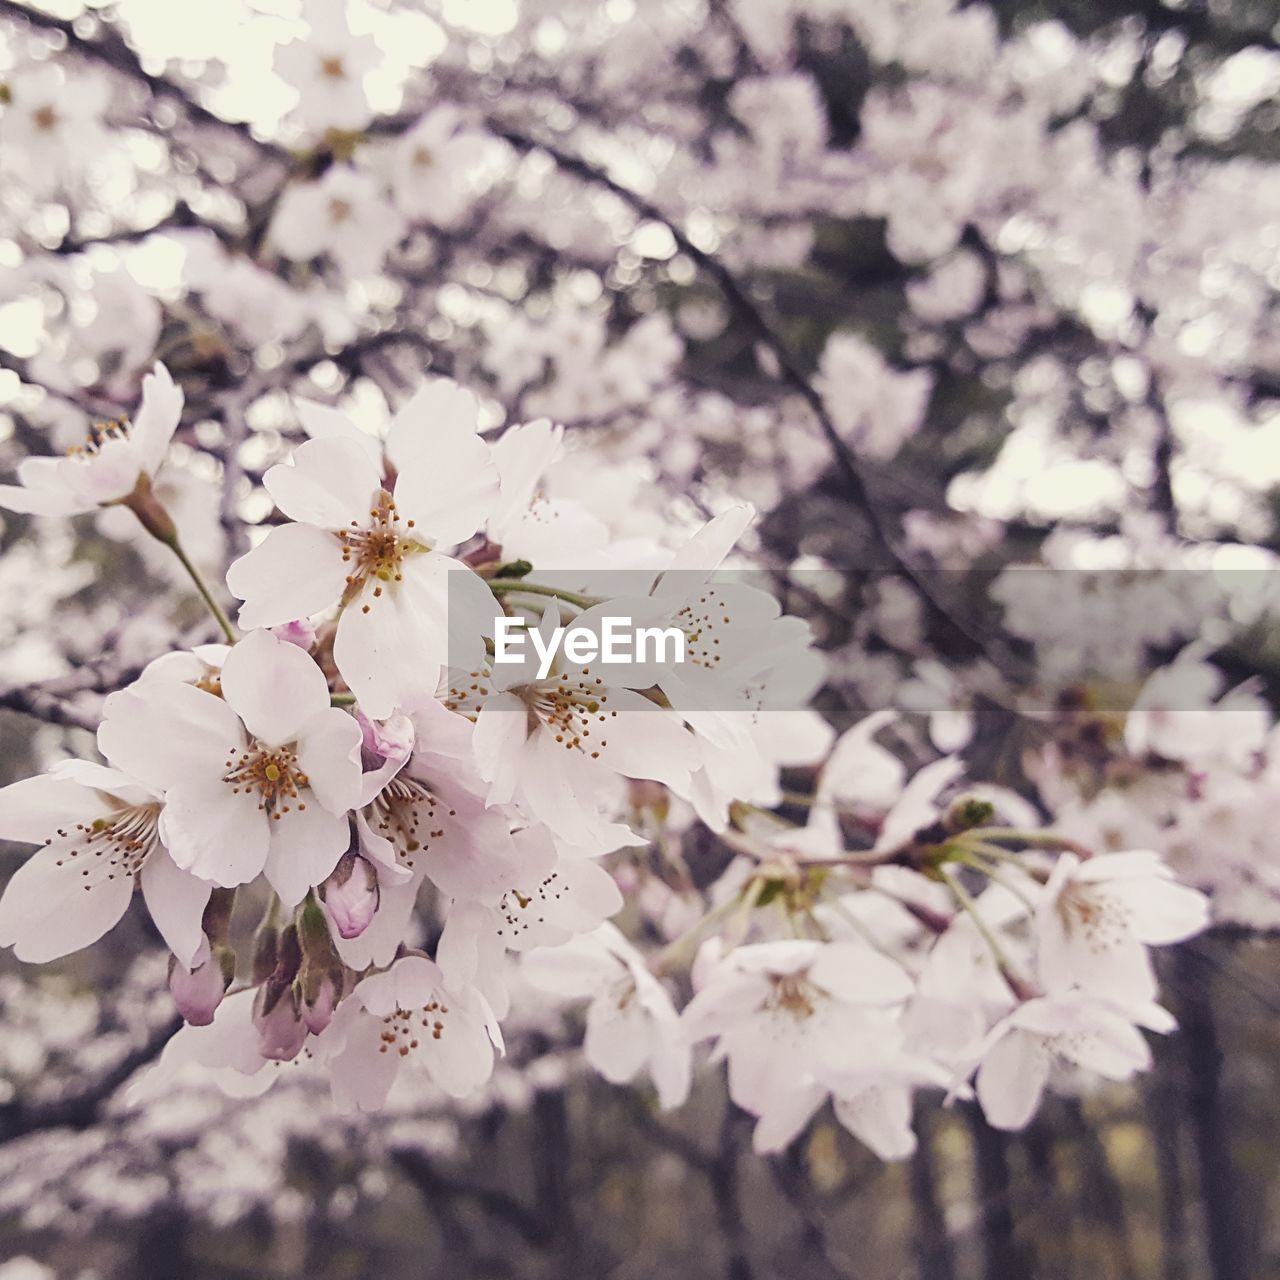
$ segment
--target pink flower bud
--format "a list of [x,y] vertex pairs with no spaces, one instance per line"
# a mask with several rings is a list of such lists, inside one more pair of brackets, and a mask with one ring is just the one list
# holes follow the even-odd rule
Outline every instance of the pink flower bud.
[[203,938],[194,960],[193,968],[189,970],[174,957],[170,958],[168,985],[176,1006],[187,1023],[194,1026],[205,1026],[211,1023],[228,984],[218,959],[212,954],[207,938]]
[[398,774],[412,755],[416,734],[413,722],[407,715],[397,713],[383,721],[373,721],[357,709],[356,718],[362,730],[362,767],[364,771],[362,781],[361,804],[368,804]]
[[281,640],[294,645],[305,650],[310,650],[316,639],[316,626],[308,619],[299,619],[268,628],[271,634]]
[[317,991],[313,1000],[304,1000],[301,1011],[303,1022],[312,1034],[319,1035],[328,1026],[338,1002],[338,988],[330,976],[326,974],[321,980]]
[[259,993],[254,1012],[254,1023],[259,1033],[259,1050],[264,1058],[277,1061],[292,1061],[300,1051],[308,1033],[307,1027],[300,1017],[297,998],[292,988],[286,988],[270,1006],[266,1008],[266,998],[272,984],[268,984]]
[[362,856],[349,852],[344,855],[331,875],[320,887],[320,895],[330,920],[342,938],[348,940],[359,937],[371,923],[378,909],[380,896],[377,874],[372,864]]

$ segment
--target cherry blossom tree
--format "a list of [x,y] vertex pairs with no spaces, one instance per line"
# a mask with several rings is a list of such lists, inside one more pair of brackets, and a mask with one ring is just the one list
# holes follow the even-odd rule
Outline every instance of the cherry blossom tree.
[[[1265,1273],[1264,1182],[1237,1169],[1219,989],[1258,983],[1252,1017],[1273,1038],[1272,966],[1249,965],[1280,922],[1276,617],[1279,183],[1275,144],[1280,35],[1265,5],[964,3],[897,0],[483,0],[52,4],[0,0],[0,580],[5,761],[0,1003],[14,1036],[0,1054],[0,1235],[11,1218],[33,1275],[71,1264],[74,1214],[130,1243],[109,1274],[198,1274],[193,1233],[254,1221],[288,1273],[329,1271],[336,1240],[377,1255],[400,1186],[419,1190],[429,1257],[464,1257],[470,1274],[610,1274],[632,1252],[640,1274],[861,1275],[852,1187],[884,1173],[913,1228],[875,1237],[884,1275],[1097,1275],[1087,1247],[1055,1256],[1057,1231],[1078,1209],[1096,1229],[1116,1275],[1239,1280]],[[670,1211],[684,1242],[670,1257],[586,1222],[599,1208],[579,1108],[601,1106],[711,1197]],[[1126,1222],[1121,1124],[1148,1145],[1159,1249]],[[798,1227],[785,1236],[753,1182],[767,1175]],[[617,622],[638,628],[635,654],[610,649]],[[641,654],[644,630],[670,638],[671,653]],[[1023,1161],[1048,1206],[1016,1191]]]

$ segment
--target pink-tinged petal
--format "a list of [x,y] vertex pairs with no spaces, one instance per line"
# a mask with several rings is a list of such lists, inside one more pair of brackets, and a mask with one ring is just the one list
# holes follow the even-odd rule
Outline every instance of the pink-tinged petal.
[[909,1158],[916,1149],[916,1137],[911,1127],[912,1111],[912,1095],[910,1089],[900,1085],[880,1085],[866,1088],[851,1097],[834,1099],[834,1111],[840,1122],[882,1160],[897,1161]]
[[255,991],[251,988],[227,996],[218,1007],[209,1025],[182,1027],[168,1042],[155,1066],[128,1087],[125,1099],[134,1107],[162,1095],[173,1081],[184,1078],[213,1079],[224,1093],[234,1097],[251,1097],[262,1093],[279,1077],[275,1071],[262,1071],[265,1061],[259,1051],[259,1036],[252,1019]]
[[271,819],[258,806],[256,795],[244,792],[237,794],[219,777],[203,777],[171,787],[160,820],[160,834],[177,866],[222,887],[233,887],[251,881],[262,872],[267,856]]
[[708,574],[717,569],[754,519],[756,512],[752,504],[738,504],[722,512],[691,537],[674,556],[654,594],[665,596],[669,591],[679,595],[689,594],[691,580],[687,577],[680,581],[682,575],[693,573]]
[[407,606],[404,589],[412,569],[406,564],[406,579],[375,599],[367,589],[344,609],[339,619],[334,644],[334,661],[367,716],[385,720],[402,705],[410,705],[435,691],[444,654],[443,616],[432,621],[416,614]]
[[[427,424],[424,434],[429,443],[408,456],[397,450],[401,468],[395,486],[396,503],[402,517],[416,521],[416,531],[440,547],[460,544],[481,528],[499,497],[499,479],[486,442],[475,433],[475,418],[469,425],[455,416]],[[413,401],[400,412],[406,413],[415,405]]]
[[594,996],[608,989],[610,983],[621,975],[622,969],[592,937],[572,940],[559,946],[539,948],[524,955],[521,967],[522,973],[536,987],[566,999],[580,999]]
[[223,665],[221,679],[223,696],[254,737],[266,745],[276,746],[295,741],[301,729],[330,707],[330,699],[327,681],[314,660],[302,650],[263,631],[256,631],[247,636],[232,648]]
[[457,993],[442,992],[442,1000],[450,1012],[439,1016],[444,1025],[439,1039],[428,1038],[417,1052],[423,1059],[433,1082],[452,1097],[466,1097],[485,1083],[492,1074],[494,1047],[484,1014],[474,998],[460,997]]
[[401,771],[408,762],[412,754],[416,733],[414,722],[407,714],[399,713],[380,721],[372,720],[361,711],[357,711],[356,718],[362,732],[361,770],[359,805],[370,804]]
[[584,1043],[584,1054],[588,1063],[606,1080],[615,1084],[624,1084],[633,1079],[646,1064],[651,1050],[652,1032],[651,1021],[633,998],[623,1003],[614,997],[606,995],[593,1001],[588,1010]]
[[341,530],[366,523],[381,485],[381,475],[365,448],[355,441],[333,438],[307,441],[294,450],[293,465],[279,464],[269,469],[263,479],[264,486],[281,511],[291,519],[328,529]]
[[299,765],[307,776],[312,791],[321,805],[333,814],[344,814],[358,805],[361,788],[361,729],[353,716],[338,708],[329,708],[304,726],[299,737],[297,750]]
[[372,466],[380,470],[382,459],[382,446],[377,438],[362,430],[340,409],[296,396],[294,402],[301,427],[311,439],[343,439],[359,445],[366,453]]
[[400,960],[387,972],[366,977],[357,986],[354,993],[369,1012],[379,1017],[393,1013],[397,1008],[411,1008],[429,1002],[443,984],[443,975],[438,965],[425,956],[411,955]]
[[346,818],[333,815],[316,805],[308,804],[305,809],[294,808],[279,820],[270,822],[270,847],[266,857],[265,874],[287,909],[292,909],[304,898],[308,890],[324,881],[332,871],[350,843],[349,825]]
[[0,485],[0,508],[21,514],[56,516],[69,516],[84,513],[93,509],[96,504],[82,499],[63,488],[29,488],[11,485]]
[[138,481],[141,469],[138,455],[132,443],[124,438],[111,438],[101,444],[91,459],[68,457],[59,462],[58,478],[60,482],[81,499],[95,505],[106,505],[125,497],[132,492]]
[[762,1112],[753,1133],[753,1150],[758,1154],[771,1154],[783,1151],[803,1130],[826,1098],[826,1090],[814,1082],[806,1081],[776,1093],[768,1108]]
[[485,699],[476,720],[473,745],[477,767],[481,776],[490,786],[487,799],[490,804],[505,804],[510,802],[521,779],[521,767],[528,737],[527,718],[524,705],[514,693],[503,693]]
[[69,829],[79,822],[90,822],[103,812],[104,807],[101,797],[72,779],[51,773],[19,781],[0,789],[0,838],[25,843],[42,843],[60,828]]
[[260,544],[232,563],[225,577],[230,594],[244,601],[238,616],[243,628],[274,626],[319,613],[335,605],[345,589],[348,569],[343,560],[341,546],[333,534],[309,524],[291,524],[274,528]]
[[563,426],[554,425],[547,419],[540,419],[529,423],[510,427],[491,448],[491,456],[500,478],[500,497],[487,522],[492,536],[500,538],[517,524],[527,512],[544,473],[563,453]]
[[127,805],[140,805],[159,798],[159,793],[151,790],[121,771],[89,761],[77,759],[67,759],[55,763],[49,773],[54,777],[67,780],[94,791],[103,792],[116,797]]
[[914,983],[899,963],[868,945],[858,942],[832,942],[821,948],[809,972],[810,979],[817,985],[842,1000],[860,1004],[892,1004],[905,1001],[914,994]]
[[431,378],[426,381],[393,417],[387,432],[387,454],[398,472],[424,453],[440,457],[439,450],[446,441],[456,438],[474,437],[478,428],[479,404],[474,394],[449,378]]
[[977,1096],[987,1121],[997,1129],[1019,1130],[1027,1125],[1037,1110],[1051,1067],[1051,1056],[1042,1038],[1034,1032],[1012,1029],[992,1046],[985,1055],[977,1073],[976,1086]]
[[627,777],[660,781],[677,791],[687,788],[691,772],[702,763],[697,740],[675,715],[629,689],[609,688],[607,710],[611,714],[599,726],[601,759],[613,769]]
[[156,928],[180,964],[187,970],[193,969],[195,956],[204,941],[202,919],[213,885],[176,866],[165,850],[157,849],[146,863],[140,877],[143,896]]
[[433,833],[422,841],[421,863],[432,882],[446,897],[495,903],[512,884],[519,882],[526,864],[519,847],[509,835],[507,819],[500,813],[486,809],[482,801],[452,789],[437,789],[441,803],[429,815]]
[[74,836],[69,839],[57,839],[31,856],[12,877],[0,901],[0,946],[12,946],[19,960],[36,964],[59,958],[95,943],[123,917],[133,894],[133,874],[106,867],[99,860],[69,855]]
[[382,880],[380,885],[378,910],[369,926],[356,938],[347,940],[335,935],[333,942],[339,956],[347,966],[357,972],[372,966],[385,966],[391,963],[406,936],[416,900],[419,882],[415,879],[407,883],[394,883]]
[[180,421],[185,398],[181,387],[177,386],[163,364],[157,363],[143,381],[141,404],[134,418],[130,432],[130,438],[142,469],[152,476],[158,470]]
[[99,751],[116,767],[160,791],[186,779],[221,775],[228,753],[241,751],[245,732],[237,714],[221,697],[185,684],[154,680],[113,694],[104,702],[104,718],[97,735]]
[[1073,1035],[1063,1047],[1064,1053],[1081,1066],[1113,1080],[1124,1080],[1152,1065],[1150,1048],[1139,1030],[1123,1017],[1107,1010],[1090,1010],[1090,1027]]
[[330,1084],[334,1106],[341,1113],[382,1110],[402,1060],[398,1054],[379,1052],[385,1047],[379,1036],[384,1028],[381,1020],[362,1013],[352,1000],[340,1006],[320,1042],[334,1035],[343,1037],[343,1046],[329,1061]]
[[1128,910],[1130,926],[1135,937],[1147,945],[1168,945],[1182,941],[1204,931],[1211,922],[1209,902],[1205,895],[1194,889],[1171,880],[1151,878],[1143,881],[1114,882],[1107,887],[1106,893],[1122,902]]

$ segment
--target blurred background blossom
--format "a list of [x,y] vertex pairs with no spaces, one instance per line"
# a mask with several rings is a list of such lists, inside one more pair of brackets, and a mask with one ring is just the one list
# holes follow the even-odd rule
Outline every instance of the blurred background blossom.
[[[1152,1074],[1110,1087],[1077,1072],[1018,1134],[991,1129],[971,1103],[917,1096],[914,1153],[887,1166],[826,1112],[780,1155],[752,1156],[749,1118],[728,1105],[721,1075],[701,1069],[679,1113],[600,1079],[580,1048],[589,992],[567,1003],[518,970],[505,1057],[482,1092],[460,1104],[422,1078],[378,1117],[338,1117],[306,1062],[270,1067],[271,1091],[225,1098],[173,1061],[147,1075],[176,1026],[159,937],[139,912],[92,950],[39,970],[0,958],[0,1279],[499,1276],[1234,1280],[1280,1276],[1277,1048],[1280,894],[1276,550],[1280,550],[1280,27],[1272,0],[557,0],[131,0],[0,3],[0,464],[63,451],[136,404],[143,375],[163,360],[188,404],[160,485],[192,558],[211,580],[280,518],[258,483],[304,436],[293,398],[334,406],[376,436],[427,373],[453,376],[480,396],[485,433],[543,415],[566,425],[565,450],[540,483],[543,516],[572,508],[579,566],[599,539],[670,546],[736,500],[762,513],[745,546],[825,650],[829,674],[816,700],[837,742],[823,769],[789,769],[779,810],[803,825],[815,796],[872,847],[914,773],[956,752],[974,789],[1100,849],[1152,848],[1213,900],[1214,929],[1160,962],[1180,1034],[1155,1044]],[[0,528],[0,739],[4,783],[89,747],[103,698],[160,653],[211,635],[162,552],[119,507],[73,521],[5,513]],[[638,789],[658,854],[619,866],[629,935],[666,947],[690,925],[689,888],[730,894],[740,862],[685,806]]]

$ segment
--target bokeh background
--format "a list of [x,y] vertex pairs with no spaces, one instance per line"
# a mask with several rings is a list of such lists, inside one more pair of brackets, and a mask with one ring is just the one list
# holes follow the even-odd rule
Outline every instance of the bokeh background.
[[[1059,696],[1052,731],[1085,751],[1153,664],[1193,641],[1273,699],[1280,655],[1270,593],[1280,514],[1280,32],[1274,0],[991,0],[362,0],[303,8],[284,0],[0,5],[0,463],[61,449],[132,404],[144,370],[163,358],[190,406],[164,484],[196,557],[214,579],[272,509],[255,482],[299,437],[290,394],[338,403],[373,428],[430,372],[454,375],[483,395],[490,427],[546,414],[566,423],[578,447],[560,481],[618,530],[693,525],[730,495],[758,505],[756,554],[830,656],[819,704],[839,730],[876,706],[909,705],[896,748],[913,765],[933,755],[928,712],[964,711],[970,776],[1035,792],[1024,764],[1049,733],[1010,692]],[[174,1029],[162,945],[138,912],[88,953],[35,969],[0,956],[0,1280],[459,1277],[1246,1280],[1280,1275],[1280,968],[1274,888],[1239,872],[1229,921],[1167,958],[1163,984],[1183,1031],[1156,1046],[1157,1070],[1133,1085],[1052,1098],[1025,1133],[998,1134],[966,1105],[922,1099],[915,1157],[885,1166],[826,1115],[783,1157],[758,1158],[713,1069],[674,1116],[584,1070],[574,1016],[525,991],[491,1088],[463,1108],[423,1091],[380,1118],[342,1120],[304,1069],[248,1102],[181,1086],[139,1105],[127,1087]],[[168,646],[208,637],[204,618],[120,511],[64,523],[5,515],[0,538],[0,782],[85,750],[103,695]],[[687,831],[683,856],[705,884],[729,856],[704,832]],[[1254,816],[1224,837],[1263,867],[1276,834]],[[894,572],[902,558],[936,572],[932,610]],[[324,37],[344,66],[340,78],[290,55]],[[1003,570],[1026,563],[1046,570],[1036,591],[1008,589]],[[1092,688],[1094,716],[1063,695]]]

